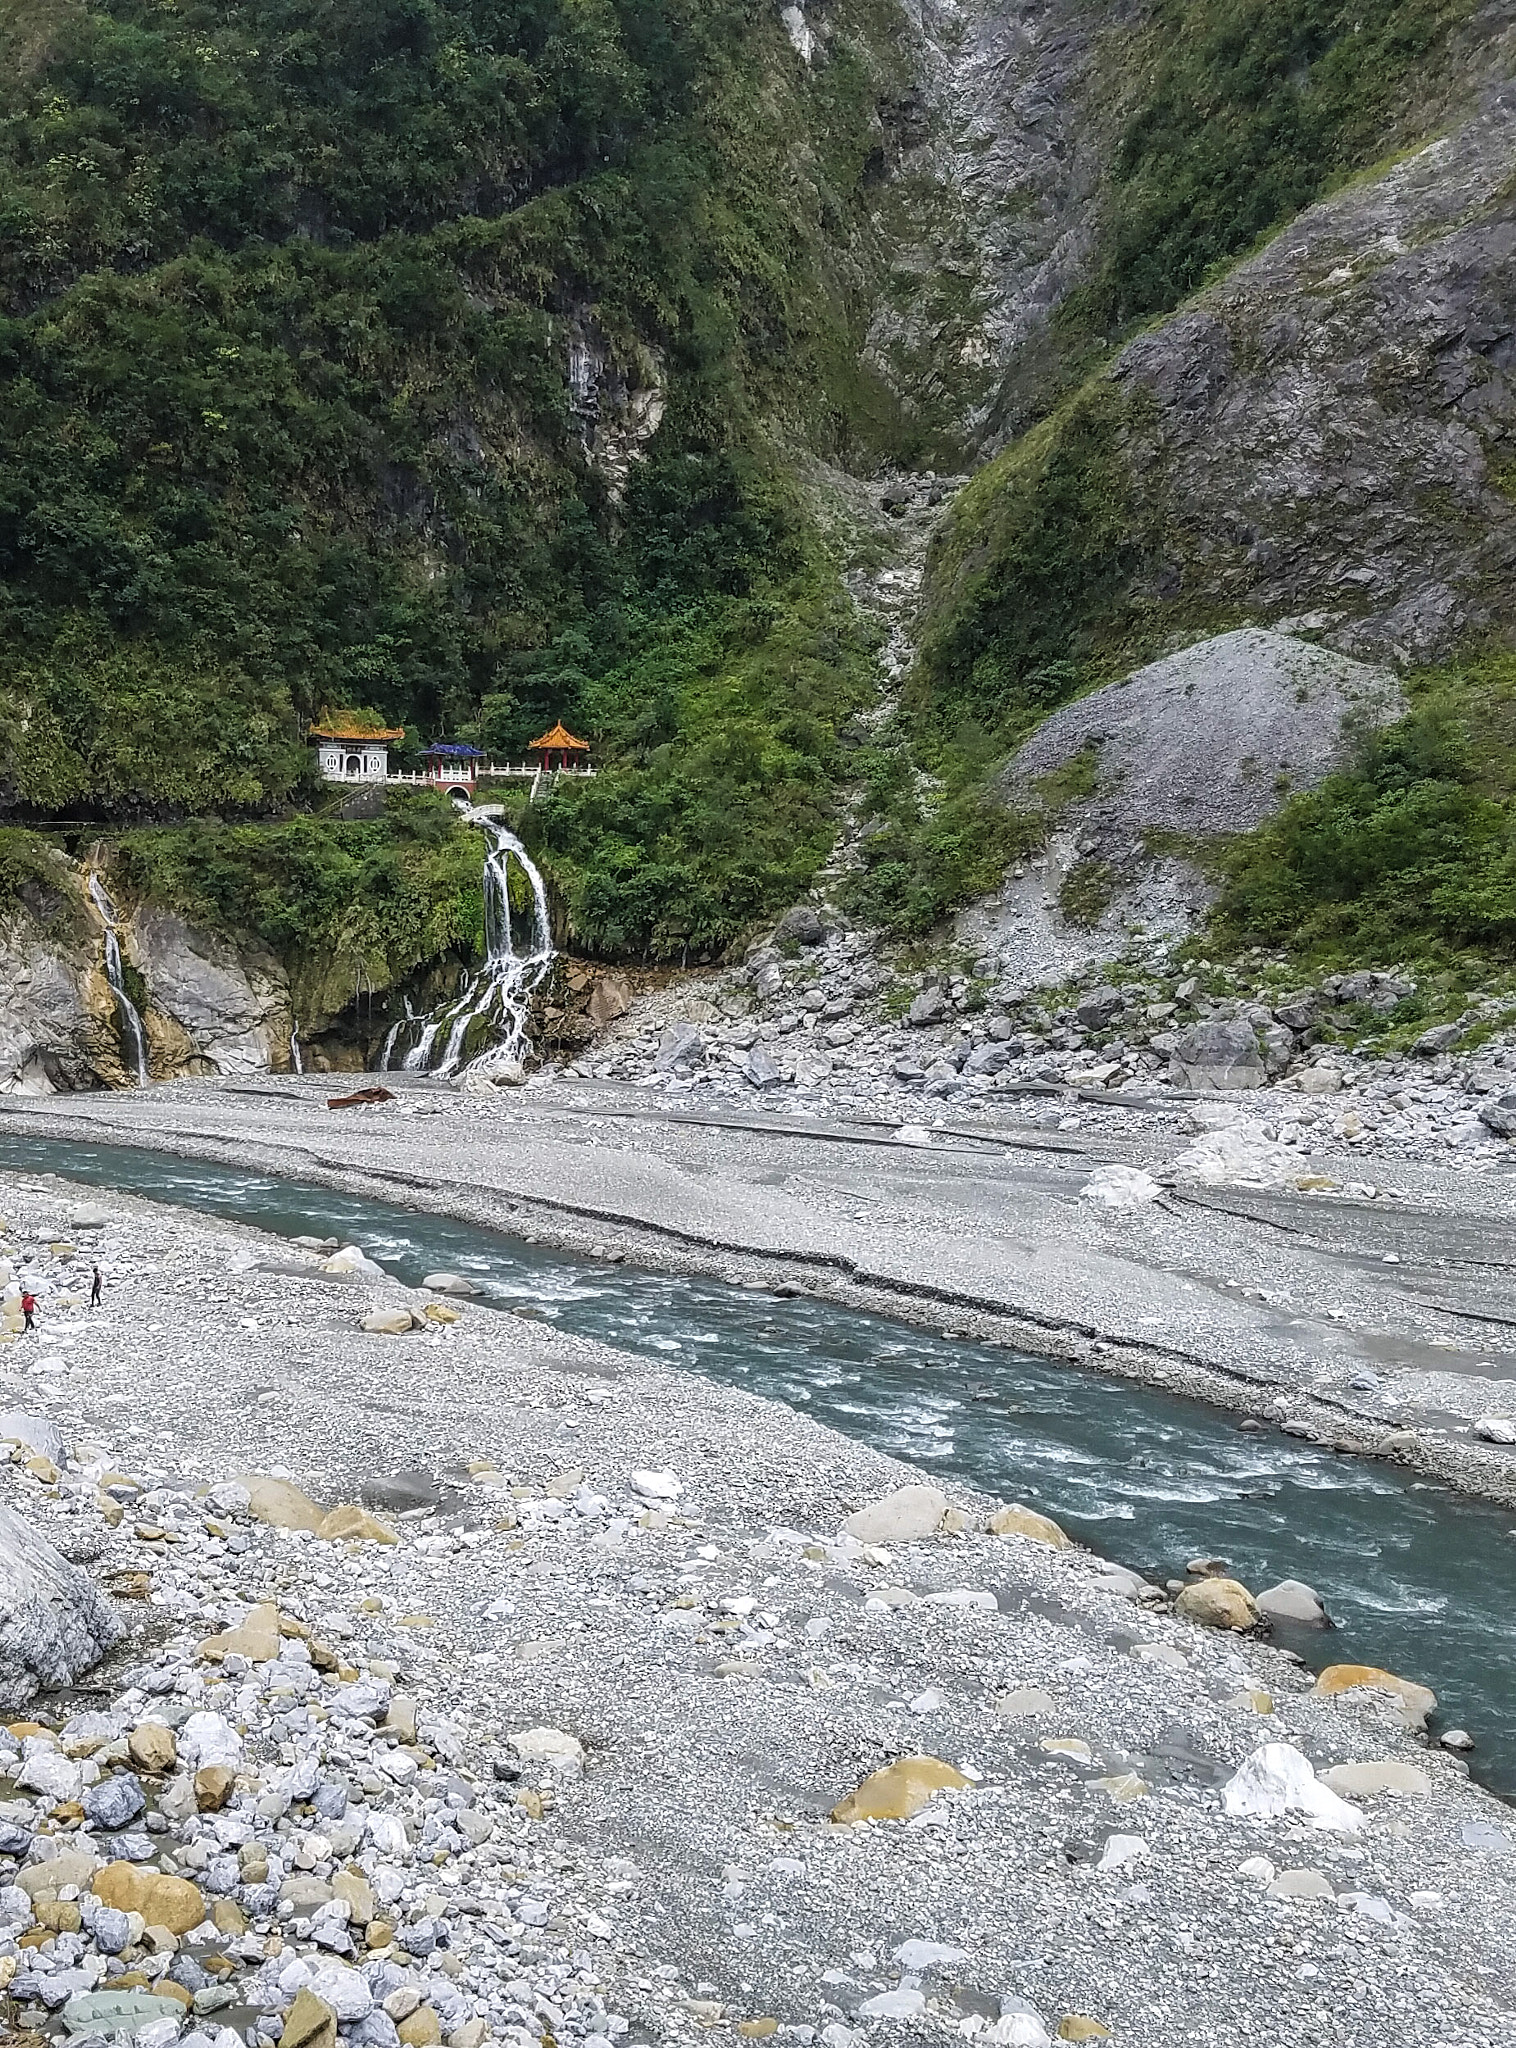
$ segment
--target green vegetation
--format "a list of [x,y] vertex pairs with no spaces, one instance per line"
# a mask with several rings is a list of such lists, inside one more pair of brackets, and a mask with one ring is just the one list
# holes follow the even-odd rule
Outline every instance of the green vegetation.
[[246,944],[249,937],[264,944],[288,966],[301,1018],[335,1015],[359,993],[380,993],[421,971],[477,955],[483,944],[482,866],[478,834],[460,826],[446,800],[429,792],[388,793],[384,818],[362,823],[305,817],[268,825],[216,826],[204,823],[129,832],[122,838],[111,881],[123,901],[148,898],[178,910],[193,922]]
[[1068,871],[1060,887],[1058,900],[1061,913],[1069,924],[1088,929],[1096,926],[1118,893],[1121,879],[1117,870],[1108,863],[1092,858],[1078,860]]
[[49,901],[60,894],[60,876],[47,843],[37,835],[23,828],[3,827],[0,831],[0,913],[11,910],[30,898],[35,902]]
[[1283,948],[1308,965],[1427,963],[1450,965],[1476,951],[1483,961],[1516,962],[1516,656],[1501,649],[1411,679],[1412,708],[1405,720],[1365,739],[1358,764],[1311,791],[1293,796],[1270,823],[1220,849],[1225,886],[1214,917],[1215,942],[1236,947],[1258,943]]
[[[1136,480],[1125,451],[1143,427],[1143,397],[1126,397],[1099,367],[1108,346],[1140,320],[1165,312],[1344,176],[1416,132],[1451,27],[1470,12],[1469,0],[1244,0],[1158,0],[1135,45],[1119,40],[1109,95],[1126,110],[1108,178],[1099,244],[1092,273],[1063,303],[1054,325],[1070,388],[1050,413],[979,472],[961,494],[928,560],[926,626],[909,703],[924,766],[966,720],[992,733],[1006,752],[1057,705],[1151,658],[1178,635],[1223,630],[1239,619],[1175,574],[1163,555],[1164,507],[1151,472]],[[948,908],[981,869],[958,858],[956,838],[925,884]]]
[[1003,748],[1015,744],[1046,713],[1096,681],[1105,680],[1141,639],[1145,610],[1129,598],[1130,583],[1147,556],[1149,513],[1140,508],[1121,452],[1133,405],[1109,381],[1098,377],[978,473],[961,493],[929,556],[927,609],[919,665],[908,701],[920,725],[945,734],[967,719],[996,734]]
[[796,900],[829,850],[835,830],[835,793],[842,771],[838,732],[873,687],[870,652],[835,578],[776,497],[772,527],[753,542],[781,572],[772,579],[750,564],[744,594],[718,601],[684,597],[672,586],[662,613],[650,608],[637,619],[627,659],[585,694],[591,723],[609,740],[610,762],[589,785],[573,784],[526,814],[521,828],[565,896],[576,941],[603,954],[675,958],[706,957]]
[[[721,943],[802,885],[829,842],[839,723],[861,698],[861,659],[849,645],[825,681],[817,673],[846,638],[809,519],[781,485],[774,430],[863,457],[899,430],[851,372],[863,319],[863,269],[834,261],[863,215],[877,94],[890,83],[865,0],[836,14],[827,63],[806,72],[776,16],[730,0],[388,0],[316,10],[281,0],[162,7],[145,0],[0,2],[0,805],[37,821],[267,817],[312,795],[305,724],[322,705],[364,705],[414,733],[458,733],[510,754],[556,716],[592,737],[609,772],[592,801],[542,834],[587,939],[666,952]],[[661,423],[620,502],[599,451],[620,390],[661,399]],[[609,411],[574,410],[570,355],[597,372]],[[627,855],[649,833],[647,872]]]
[[995,782],[995,744],[981,729],[965,724],[951,742],[932,748],[933,776],[920,772],[904,736],[897,733],[866,752],[855,766],[861,772],[862,866],[846,890],[851,913],[904,939],[922,939],[961,903],[999,887],[1008,866],[1040,847],[1059,803],[1022,810],[1010,807]]
[[1320,196],[1335,181],[1379,157],[1392,140],[1415,134],[1449,30],[1474,10],[1465,0],[1159,0],[1147,33],[1149,56],[1115,153],[1100,248],[1093,274],[1064,301],[1059,320],[1066,332],[1108,337],[1155,313],[1169,311],[1202,284],[1211,270],[1245,252],[1259,238]]

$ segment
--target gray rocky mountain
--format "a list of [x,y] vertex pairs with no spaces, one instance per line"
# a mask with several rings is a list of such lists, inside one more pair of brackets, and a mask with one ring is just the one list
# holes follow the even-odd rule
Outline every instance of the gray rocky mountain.
[[1516,506],[1509,471],[1516,420],[1516,220],[1510,193],[1516,162],[1516,87],[1501,87],[1470,122],[1369,182],[1355,185],[1303,213],[1258,254],[1188,307],[1126,347],[1112,376],[1132,405],[1124,458],[1151,525],[1162,532],[1154,583],[1163,595],[1240,603],[1269,620],[1316,612],[1318,629],[1340,647],[1384,658],[1421,660],[1445,651],[1460,634],[1507,620],[1516,547]]

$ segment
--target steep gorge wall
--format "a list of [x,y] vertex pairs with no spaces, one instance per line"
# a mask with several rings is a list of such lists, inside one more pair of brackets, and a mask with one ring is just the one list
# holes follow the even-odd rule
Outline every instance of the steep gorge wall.
[[[104,927],[85,894],[82,871],[58,855],[49,885],[24,887],[0,921],[0,1091],[36,1094],[131,1086],[134,1082],[117,1003],[104,967]],[[118,927],[128,987],[138,999],[152,1079],[188,1074],[237,1074],[289,1068],[292,1012],[288,980],[280,964],[255,944],[236,948],[161,906],[145,905]]]
[[[1113,283],[1123,222],[1138,203],[1122,180],[1154,114],[1142,99],[1165,62],[1163,16],[1123,22],[1074,17],[1084,173],[1059,188],[1066,210],[1054,304],[1007,321],[999,394],[985,432],[1026,421],[1028,390],[1065,385],[1044,419],[1011,439],[961,496],[930,557],[918,709],[930,720],[969,716],[1016,733],[1077,689],[1109,679],[1183,638],[1246,622],[1286,623],[1346,652],[1404,663],[1440,658],[1471,635],[1516,629],[1512,368],[1516,358],[1516,69],[1509,7],[1412,23],[1428,41],[1425,62],[1412,64],[1392,13],[1377,24],[1386,54],[1360,93],[1363,137],[1417,138],[1396,157],[1344,182],[1301,141],[1295,173],[1341,187],[1273,226],[1265,244],[1129,339],[1081,382],[1066,381],[1079,349],[1098,345],[1088,320],[1153,286],[1138,265]],[[1091,101],[1091,79],[1113,91],[1103,108]],[[1256,23],[1264,66],[1267,16]]]

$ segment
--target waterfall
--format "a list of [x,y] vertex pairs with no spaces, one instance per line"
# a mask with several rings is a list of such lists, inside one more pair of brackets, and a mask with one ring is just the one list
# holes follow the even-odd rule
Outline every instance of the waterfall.
[[289,1044],[292,1070],[295,1075],[303,1075],[304,1071],[298,1036],[298,1029],[292,1026]]
[[97,874],[92,869],[86,879],[87,892],[104,925],[104,970],[116,1004],[125,1065],[134,1072],[137,1086],[147,1086],[150,1079],[142,1019],[126,988],[120,947],[116,912]]
[[[454,1000],[425,1020],[415,1042],[397,1062],[405,1070],[451,1074],[461,1069],[487,1074],[523,1068],[529,1045],[530,998],[550,968],[554,953],[544,881],[517,837],[509,829],[468,805],[458,806],[462,820],[483,830],[491,843],[484,862],[485,959]],[[509,882],[512,865],[518,866],[531,891],[531,905],[519,952],[510,903]],[[390,1068],[408,1018],[390,1029],[381,1055],[380,1070]],[[482,1034],[484,1047],[469,1054],[471,1035],[476,1045]]]

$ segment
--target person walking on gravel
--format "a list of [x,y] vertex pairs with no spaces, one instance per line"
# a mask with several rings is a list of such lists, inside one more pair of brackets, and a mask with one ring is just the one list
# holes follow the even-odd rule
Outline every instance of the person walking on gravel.
[[89,1304],[92,1310],[100,1305],[102,1293],[102,1277],[99,1267],[95,1266],[92,1271],[92,1280]]
[[23,1315],[24,1331],[33,1331],[35,1327],[34,1318],[37,1305],[37,1297],[32,1293],[26,1290],[21,1297],[21,1304]]

